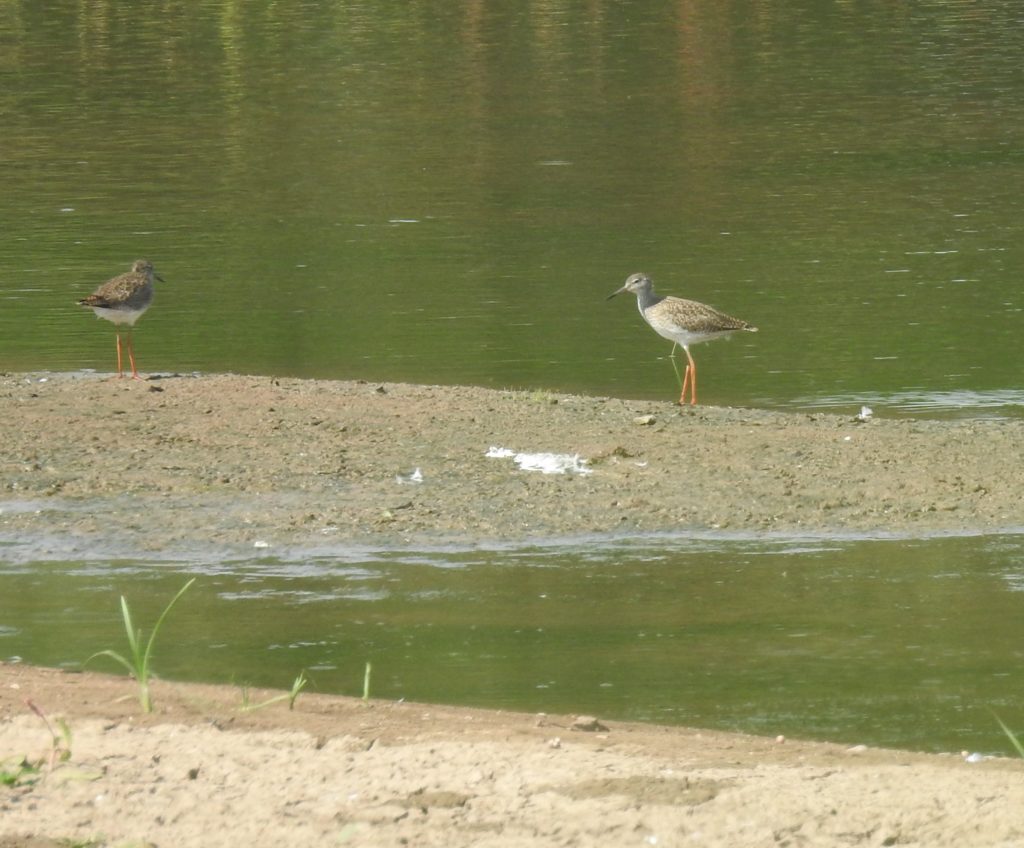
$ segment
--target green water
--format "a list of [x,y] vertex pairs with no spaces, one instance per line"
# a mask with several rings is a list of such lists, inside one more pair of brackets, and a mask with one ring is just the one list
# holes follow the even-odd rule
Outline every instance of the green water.
[[202,566],[135,562],[13,563],[0,571],[0,657],[19,656],[32,663],[78,665],[97,649],[124,648],[117,594],[127,595],[137,622],[148,626],[190,573],[200,578],[174,609],[160,636],[153,665],[167,677],[228,682],[243,685],[287,687],[304,667],[319,691],[361,694],[365,662],[373,662],[371,693],[376,697],[585,714],[929,750],[1011,751],[992,715],[1024,729],[1024,536],[880,541],[660,539],[493,550],[352,551],[278,561],[233,561]]
[[113,333],[73,302],[141,255],[152,258],[167,282],[138,328],[139,361],[145,371],[220,371],[545,388],[672,400],[677,390],[666,348],[625,299],[603,301],[631,271],[647,270],[663,291],[703,300],[757,324],[762,333],[698,348],[705,402],[749,405],[858,407],[1019,414],[1024,159],[1024,32],[1016,2],[834,3],[685,2],[240,3],[223,0],[177,3],[0,3],[0,180],[0,369],[113,369]]
[[[625,298],[604,301],[631,271],[647,270],[662,292],[704,300],[759,326],[760,333],[697,348],[703,402],[790,408],[874,406],[875,414],[1019,415],[1024,263],[1024,31],[1017,2],[534,2],[450,3],[0,2],[0,371],[113,369],[113,332],[73,302],[145,255],[167,280],[136,332],[142,371],[213,371],[532,388],[672,400],[678,391],[666,348]],[[0,549],[0,654],[42,663],[75,662],[120,640],[116,595],[126,593],[150,620],[190,572],[202,577],[169,624],[156,666],[167,675],[287,686],[303,666],[323,691],[360,692],[364,662],[374,661],[374,695],[688,723],[934,749],[1006,749],[987,709],[1022,727],[1020,537],[821,544],[805,551],[754,541],[491,551],[329,555],[292,562],[219,562],[206,551],[182,563],[40,562]]]

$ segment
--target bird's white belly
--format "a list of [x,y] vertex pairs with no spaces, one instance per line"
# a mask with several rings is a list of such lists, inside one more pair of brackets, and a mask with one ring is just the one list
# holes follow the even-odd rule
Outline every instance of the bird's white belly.
[[93,310],[97,317],[105,319],[119,325],[125,325],[132,326],[145,311],[145,309],[115,309],[104,307],[92,307]]
[[648,321],[649,325],[662,337],[685,347],[691,345],[710,340],[728,334],[729,331],[719,332],[697,332],[678,327],[671,327],[652,321]]

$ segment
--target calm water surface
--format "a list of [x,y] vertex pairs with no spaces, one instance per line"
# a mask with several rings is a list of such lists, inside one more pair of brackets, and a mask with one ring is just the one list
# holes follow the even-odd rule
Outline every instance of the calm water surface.
[[603,301],[631,271],[646,269],[664,291],[709,302],[761,326],[761,334],[700,348],[705,401],[744,405],[856,407],[1019,415],[1024,224],[1024,31],[1017,2],[758,3],[693,0],[672,4],[621,2],[288,3],[259,7],[222,0],[170,5],[147,0],[134,4],[0,2],[0,179],[0,369],[113,369],[112,333],[72,302],[141,255],[151,257],[168,281],[139,327],[139,359],[148,371],[199,370],[544,388],[672,400],[676,388],[665,345],[625,300]]
[[352,551],[339,555],[196,565],[115,561],[11,563],[0,571],[4,615],[0,635],[0,657],[20,656],[33,663],[79,665],[94,651],[123,645],[117,596],[127,595],[138,624],[149,626],[190,573],[200,576],[161,630],[154,665],[164,676],[286,688],[304,667],[319,691],[360,694],[365,662],[373,662],[371,693],[375,696],[537,711],[579,711],[614,717],[934,750],[1008,751],[992,711],[1015,728],[1024,726],[1024,535],[884,541],[660,539],[488,550]]

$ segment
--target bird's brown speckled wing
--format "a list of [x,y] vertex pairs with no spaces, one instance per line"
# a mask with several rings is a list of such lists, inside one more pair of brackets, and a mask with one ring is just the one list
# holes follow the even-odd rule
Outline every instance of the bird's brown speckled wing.
[[107,308],[130,307],[140,307],[149,301],[152,297],[151,288],[148,284],[148,275],[132,272],[117,276],[102,285],[92,294],[78,302],[83,306]]
[[748,322],[735,318],[699,302],[672,297],[666,297],[652,309],[657,313],[656,317],[673,323],[695,333],[708,334],[739,330],[755,330]]

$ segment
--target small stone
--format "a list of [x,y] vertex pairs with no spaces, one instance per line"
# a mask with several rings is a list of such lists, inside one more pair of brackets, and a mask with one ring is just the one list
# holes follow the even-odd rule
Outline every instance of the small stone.
[[648,426],[653,425],[656,421],[655,416],[651,414],[647,414],[633,418],[633,423],[642,426]]
[[587,715],[581,715],[576,717],[570,727],[570,730],[588,732],[599,732],[608,731],[607,727],[600,723],[596,717]]

